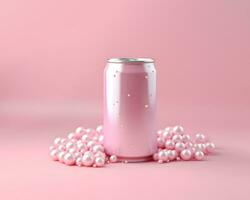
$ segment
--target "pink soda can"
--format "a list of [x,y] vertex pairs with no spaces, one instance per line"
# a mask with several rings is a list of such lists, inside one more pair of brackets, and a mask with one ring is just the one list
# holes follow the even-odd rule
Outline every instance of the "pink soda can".
[[107,154],[112,155],[116,155],[120,161],[136,162],[150,160],[153,154],[157,151],[156,134],[156,71],[153,59],[147,58],[113,58],[108,60],[107,64],[104,71],[104,120],[103,124],[104,140],[104,144]]

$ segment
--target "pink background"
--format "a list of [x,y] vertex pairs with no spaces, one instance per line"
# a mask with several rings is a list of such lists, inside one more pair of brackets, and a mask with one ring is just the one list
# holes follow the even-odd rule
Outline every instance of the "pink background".
[[[0,167],[0,195],[5,199],[48,199],[57,198],[66,199],[70,197],[92,199],[104,197],[115,199],[135,199],[139,195],[145,199],[159,198],[190,199],[197,199],[204,195],[204,199],[218,198],[222,199],[249,198],[250,159],[249,155],[250,121],[250,2],[246,0],[231,1],[215,0],[206,1],[198,0],[178,0],[174,1],[164,0],[133,0],[92,1],[74,0],[70,1],[44,0],[7,0],[0,3],[0,129],[1,149],[0,154],[4,160]],[[168,125],[183,124],[188,132],[201,131],[210,136],[218,144],[218,152],[216,156],[210,156],[207,161],[201,162],[175,163],[167,165],[158,165],[151,163],[122,165],[117,164],[100,169],[66,167],[50,161],[48,155],[48,147],[55,136],[64,135],[78,125],[93,126],[102,123],[102,79],[105,62],[109,57],[153,57],[156,61],[158,76],[158,124],[160,128]]]

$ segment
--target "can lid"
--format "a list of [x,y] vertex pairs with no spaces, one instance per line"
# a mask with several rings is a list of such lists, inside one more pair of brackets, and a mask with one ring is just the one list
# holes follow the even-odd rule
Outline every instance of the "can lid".
[[107,60],[109,61],[107,62],[112,63],[119,63],[134,62],[149,63],[153,63],[154,61],[153,59],[149,58],[112,58]]

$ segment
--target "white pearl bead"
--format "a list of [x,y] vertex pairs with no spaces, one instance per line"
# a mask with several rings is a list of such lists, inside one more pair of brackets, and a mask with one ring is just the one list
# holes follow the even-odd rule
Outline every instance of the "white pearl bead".
[[65,152],[59,152],[58,155],[58,159],[62,164],[64,162],[64,158]]
[[194,156],[196,160],[203,160],[204,158],[204,153],[202,151],[199,151],[195,152]]
[[51,151],[57,148],[54,146],[50,146],[49,149],[49,151]]
[[200,151],[205,152],[206,150],[206,145],[202,143],[197,143],[199,144],[194,144],[194,149],[195,147],[196,151]]
[[161,150],[158,154],[158,159],[160,160],[167,161],[168,159],[168,155],[166,150]]
[[79,156],[76,160],[76,165],[80,167],[81,165],[82,167],[82,158],[80,157]]
[[158,147],[164,147],[165,145],[165,141],[163,137],[158,137],[157,139],[157,143]]
[[178,153],[179,152],[185,149],[185,144],[181,142],[177,142],[175,145],[175,149]]
[[171,140],[167,140],[165,144],[166,149],[171,150],[175,148],[175,142]]
[[82,157],[82,153],[78,152],[76,152],[73,154],[75,158]]
[[171,139],[173,135],[173,133],[169,131],[164,131],[162,135],[165,140],[167,139]]
[[67,151],[72,154],[76,152],[77,152],[76,148],[72,147],[74,148],[71,148]]
[[173,132],[177,134],[183,134],[184,132],[184,128],[182,126],[178,125],[174,127],[173,128]]
[[186,149],[185,149],[181,151],[180,155],[182,159],[186,161],[186,160],[190,160],[192,156],[192,152],[190,150]]
[[84,134],[81,139],[82,139],[82,141],[86,143],[87,142],[90,140],[89,136],[86,134]]
[[66,144],[66,148],[67,150],[74,147],[76,145],[74,143],[70,141],[71,142],[67,142]]
[[61,144],[61,145],[58,146],[58,150],[61,151],[65,151],[66,150],[65,146]]
[[57,149],[53,149],[50,153],[50,155],[52,159],[52,160],[57,161],[58,159],[58,150]]
[[75,135],[76,134],[72,132],[70,133],[69,133],[67,137],[68,137],[69,140],[74,139]]
[[100,133],[102,133],[103,129],[103,127],[104,126],[101,125],[97,126],[96,131]]
[[61,143],[61,138],[57,137],[54,141],[54,145],[57,146]]
[[98,142],[101,144],[103,144],[104,140],[104,136],[102,135],[101,134],[98,138]]
[[86,144],[81,142],[82,143],[78,143],[77,145],[77,148],[79,151],[83,149],[85,152],[87,149],[87,145]]
[[205,136],[206,135],[200,134],[199,133],[195,135],[195,141],[198,143],[204,143],[206,140]]
[[206,151],[210,153],[214,152],[216,147],[215,148],[215,144],[211,142],[207,142],[209,143],[206,143]]
[[95,159],[97,157],[102,157],[106,158],[106,154],[103,152],[100,151],[94,154]]
[[190,141],[191,139],[190,135],[186,134],[185,133],[182,137],[182,141],[185,142],[185,143]]
[[113,163],[117,162],[117,156],[115,155],[111,155],[109,159],[110,162]]
[[193,147],[193,143],[191,142],[187,142],[186,144],[185,142],[186,148],[191,149]]
[[75,132],[76,134],[80,134],[83,133],[84,129],[83,127],[80,127],[76,128]]
[[174,160],[177,156],[177,152],[174,150],[168,150],[167,153],[169,160]]
[[105,158],[101,157],[96,157],[95,159],[95,163],[97,167],[103,167],[105,163]]
[[104,152],[104,147],[102,145],[98,144],[97,144],[93,146],[93,152],[95,153],[100,152],[98,151]]
[[172,132],[173,128],[171,127],[167,127],[166,126],[165,131]]
[[94,141],[90,140],[87,144],[87,147],[90,149],[92,149],[96,143]]
[[67,165],[74,165],[75,161],[75,160],[74,156],[70,153],[66,153],[64,156],[64,163]]
[[93,153],[88,151],[89,152],[85,152],[82,158],[82,162],[84,166],[92,166],[94,162],[94,157]]
[[180,135],[174,135],[172,139],[175,143],[177,142],[181,142],[182,140],[182,136]]
[[60,142],[62,144],[66,144],[67,140],[66,138],[62,138]]
[[160,135],[161,137],[164,131],[160,129],[160,130],[157,131],[157,136],[159,137]]

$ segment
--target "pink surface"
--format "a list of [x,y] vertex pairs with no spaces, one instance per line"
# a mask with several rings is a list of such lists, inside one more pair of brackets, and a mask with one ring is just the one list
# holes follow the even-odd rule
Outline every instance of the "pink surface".
[[[206,200],[215,199],[249,199],[250,160],[249,159],[250,149],[248,148],[250,136],[243,132],[237,132],[237,137],[234,132],[218,132],[212,139],[219,145],[217,155],[210,156],[204,161],[192,161],[174,162],[167,164],[148,163],[128,164],[110,164],[103,168],[88,168],[68,167],[59,163],[50,160],[48,154],[48,147],[54,135],[60,135],[59,130],[49,134],[50,131],[44,131],[30,130],[26,132],[29,137],[23,138],[12,135],[12,140],[1,137],[1,157],[5,160],[1,165],[1,175],[0,187],[1,198],[6,199],[39,199],[102,199],[163,199],[167,198],[174,199],[202,199]],[[5,131],[5,134],[14,134],[11,132]],[[25,131],[21,132],[25,135]]]
[[[232,1],[216,0],[206,1],[194,0],[186,1],[150,0],[72,1],[45,0],[41,1],[23,0],[0,1],[0,154],[2,158],[0,169],[0,199],[59,199],[101,197],[116,199],[160,198],[183,199],[249,199],[250,162],[249,155],[250,123],[250,83],[249,79],[250,31],[250,2],[244,0]],[[218,155],[209,157],[207,161],[199,162],[172,163],[168,165],[157,165],[153,163],[133,164],[124,165],[120,164],[110,165],[102,169],[67,167],[49,160],[48,147],[55,136],[65,134],[79,125],[94,126],[102,122],[102,83],[103,71],[106,59],[112,57],[152,57],[156,59],[156,67],[158,74],[158,128],[168,125],[181,124],[187,128],[187,132],[201,131],[210,136],[219,148]]]

